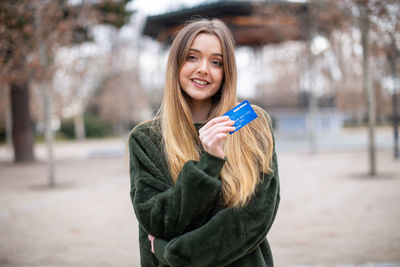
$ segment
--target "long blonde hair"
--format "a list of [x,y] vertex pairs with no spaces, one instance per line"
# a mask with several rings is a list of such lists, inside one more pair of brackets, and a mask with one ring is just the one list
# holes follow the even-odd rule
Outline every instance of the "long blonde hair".
[[[199,160],[200,156],[201,146],[197,131],[192,120],[190,108],[187,103],[180,87],[178,78],[180,70],[187,57],[188,51],[195,37],[200,33],[214,34],[221,42],[223,58],[224,81],[219,91],[213,98],[213,104],[208,119],[220,116],[229,110],[237,104],[236,89],[236,81],[237,77],[234,51],[235,47],[232,35],[227,26],[219,20],[200,19],[189,23],[179,31],[173,42],[169,53],[163,104],[160,111],[164,147],[169,169],[172,179],[176,182],[177,177],[183,166],[189,160]],[[260,179],[260,172],[270,173],[272,171],[270,166],[273,150],[273,144],[272,133],[264,111],[256,106],[252,106],[260,117],[233,134],[228,136],[225,142],[224,150],[227,160],[221,172],[222,190],[224,201],[226,206],[242,207],[246,204],[254,192],[256,186]]]

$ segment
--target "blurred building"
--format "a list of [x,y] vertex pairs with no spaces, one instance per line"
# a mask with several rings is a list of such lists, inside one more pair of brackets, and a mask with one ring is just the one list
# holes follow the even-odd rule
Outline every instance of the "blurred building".
[[[337,110],[335,101],[328,101],[334,97],[329,90],[319,88],[317,93],[309,94],[315,90],[306,80],[315,79],[309,76],[310,68],[316,68],[310,65],[311,47],[313,36],[325,36],[332,32],[335,26],[339,27],[340,21],[335,17],[315,16],[315,10],[311,10],[309,2],[304,3],[283,1],[219,1],[204,4],[167,13],[148,17],[143,30],[143,34],[149,36],[163,44],[168,45],[186,20],[197,17],[218,18],[225,22],[232,31],[236,44],[239,48],[237,55],[239,79],[238,83],[239,97],[248,99],[253,103],[263,107],[271,114],[277,131],[281,134],[307,135],[311,126],[317,134],[333,133],[339,131],[343,124],[343,117]],[[239,55],[243,47],[249,47],[245,53],[250,54],[249,59],[244,59]],[[241,75],[248,75],[243,83]],[[311,102],[311,97],[318,98]]]

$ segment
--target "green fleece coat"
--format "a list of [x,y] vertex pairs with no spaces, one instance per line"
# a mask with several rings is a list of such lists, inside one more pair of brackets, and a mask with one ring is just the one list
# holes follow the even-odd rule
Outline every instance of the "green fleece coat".
[[[185,163],[174,185],[169,173],[166,160],[163,151],[162,139],[159,120],[158,119],[140,125],[131,132],[129,140],[130,169],[131,185],[130,194],[135,213],[139,223],[139,238],[141,263],[141,267],[166,266],[182,267],[197,266],[205,266],[209,267],[230,266],[250,267],[273,266],[273,262],[270,248],[266,236],[274,220],[280,202],[278,169],[275,148],[273,156],[273,172],[269,174],[262,174],[261,182],[257,186],[255,192],[250,201],[245,207],[239,208],[224,207],[221,194],[221,183],[219,175],[225,161],[204,151],[198,161],[191,160]],[[155,236],[155,255],[151,253],[150,244],[148,234]]]

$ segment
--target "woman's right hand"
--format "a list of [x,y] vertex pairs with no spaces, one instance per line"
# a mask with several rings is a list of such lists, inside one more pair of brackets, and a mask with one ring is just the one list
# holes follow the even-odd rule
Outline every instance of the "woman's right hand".
[[220,116],[212,119],[203,126],[199,131],[199,137],[202,144],[204,150],[210,154],[221,158],[225,158],[224,149],[224,142],[226,138],[228,133],[235,130],[234,123],[228,116]]

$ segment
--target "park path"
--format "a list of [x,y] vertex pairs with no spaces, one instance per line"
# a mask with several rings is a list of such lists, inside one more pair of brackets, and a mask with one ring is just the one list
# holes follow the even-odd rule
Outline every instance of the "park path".
[[[112,139],[79,143],[58,143],[56,147],[57,167],[57,186],[52,189],[47,188],[44,146],[37,146],[38,163],[16,165],[11,163],[9,154],[4,147],[0,148],[0,267],[56,267],[139,266],[137,235],[137,222],[130,202],[128,166],[125,141]],[[278,154],[279,159],[282,201],[276,220],[270,232],[269,237],[277,266],[334,266],[395,267],[400,266],[400,161],[393,160],[390,149],[384,148],[378,150],[378,176],[372,179],[365,175],[367,168],[367,154],[361,150],[310,153],[282,151]]]

